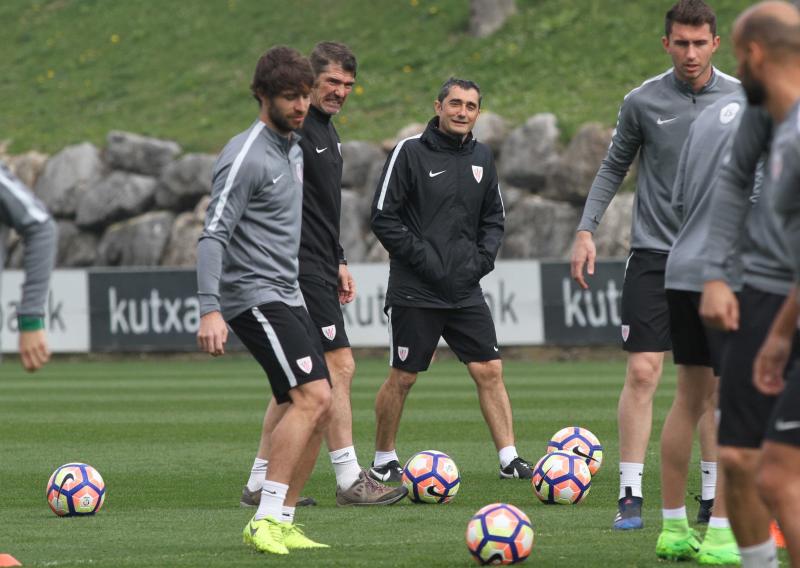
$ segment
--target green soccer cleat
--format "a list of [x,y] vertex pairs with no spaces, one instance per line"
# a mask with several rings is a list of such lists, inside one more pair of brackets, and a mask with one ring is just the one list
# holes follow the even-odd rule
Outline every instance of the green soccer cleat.
[[291,523],[281,523],[281,527],[283,534],[285,547],[290,550],[295,549],[311,549],[330,548],[329,545],[316,542],[307,537],[301,529],[302,525]]
[[696,558],[697,563],[701,565],[741,565],[741,556],[733,533],[730,528],[709,528],[706,533],[705,537]]
[[696,531],[689,529],[687,521],[685,519],[674,521],[664,521],[664,526],[658,538],[656,545],[656,555],[660,558],[677,561],[694,559],[696,557],[701,545]]
[[260,520],[252,519],[245,527],[243,531],[243,542],[253,547],[260,552],[283,555],[289,554],[289,551],[284,541],[284,533],[280,523],[270,516]]

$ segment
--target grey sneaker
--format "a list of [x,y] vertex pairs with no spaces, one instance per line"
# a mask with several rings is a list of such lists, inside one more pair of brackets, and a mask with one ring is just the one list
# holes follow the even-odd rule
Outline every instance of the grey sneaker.
[[407,495],[408,491],[406,487],[402,486],[398,487],[388,487],[374,480],[368,475],[366,471],[361,471],[359,477],[348,489],[344,490],[337,487],[336,494],[336,502],[338,506],[390,505],[395,503]]
[[[240,504],[243,507],[256,507],[260,504],[261,490],[251,491],[248,488],[246,484],[243,489]],[[301,497],[296,504],[297,507],[308,506],[316,506],[317,502],[311,497]]]

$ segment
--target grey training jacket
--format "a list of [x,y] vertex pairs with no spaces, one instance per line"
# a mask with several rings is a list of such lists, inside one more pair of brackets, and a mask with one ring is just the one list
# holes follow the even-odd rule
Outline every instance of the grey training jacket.
[[783,230],[795,281],[800,280],[800,102],[796,102],[782,123],[777,127],[770,159],[770,166],[767,173],[768,184],[773,188],[774,207]]
[[743,269],[742,283],[757,290],[778,295],[786,295],[791,288],[792,274],[788,260],[788,251],[775,215],[772,210],[771,190],[768,183],[753,183],[754,171],[756,179],[764,174],[757,165],[769,151],[772,134],[772,120],[763,108],[748,105],[744,111],[733,144],[730,161],[723,167],[713,195],[704,273],[704,280],[726,280],[730,266],[740,258]]
[[[745,104],[744,92],[738,92],[722,98],[704,110],[693,124],[681,154],[672,195],[672,207],[681,225],[667,261],[665,277],[665,288],[669,289],[698,292],[702,291],[704,283],[703,272],[713,189],[724,159],[729,157],[731,147]],[[734,287],[738,287],[741,276],[735,269],[728,277]]]
[[8,229],[13,228],[21,235],[24,247],[24,257],[23,264],[25,276],[22,292],[22,299],[17,309],[17,315],[40,317],[44,316],[50,278],[55,261],[57,234],[56,225],[42,203],[34,197],[33,193],[0,162],[0,273],[5,263],[5,245]]
[[689,85],[679,80],[672,69],[648,80],[625,96],[620,109],[617,123],[608,152],[594,180],[577,230],[595,231],[607,207],[618,190],[638,152],[640,156],[632,221],[631,249],[644,249],[666,253],[670,250],[679,226],[671,207],[671,194],[680,153],[691,125],[702,110],[720,98],[739,89],[739,81],[714,69],[710,80],[699,92],[694,93]]
[[299,137],[293,133],[289,139],[282,137],[258,120],[246,131],[232,138],[222,151],[213,169],[211,201],[207,211],[205,225],[198,244],[197,274],[201,316],[219,309],[226,321],[253,307],[268,302],[282,302],[291,306],[304,305],[298,282],[298,256],[301,226],[303,163],[302,151],[297,143]]

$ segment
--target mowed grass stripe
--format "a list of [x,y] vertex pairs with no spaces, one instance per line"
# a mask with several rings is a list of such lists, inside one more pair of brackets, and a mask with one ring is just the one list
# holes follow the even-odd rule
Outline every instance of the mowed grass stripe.
[[[90,362],[56,361],[40,375],[26,375],[7,359],[0,368],[0,431],[2,444],[0,464],[0,551],[13,554],[27,566],[262,566],[275,560],[245,549],[239,533],[253,511],[239,508],[238,500],[256,449],[267,389],[259,368],[243,356],[215,360]],[[645,530],[623,535],[610,530],[617,494],[616,403],[624,371],[623,363],[506,363],[506,377],[514,408],[518,447],[523,456],[536,461],[544,452],[548,437],[565,425],[580,424],[592,429],[605,445],[606,465],[596,477],[586,502],[576,507],[546,507],[537,502],[527,482],[498,480],[497,457],[479,408],[474,386],[461,363],[442,359],[420,378],[408,399],[397,445],[402,460],[425,448],[448,452],[459,466],[463,484],[455,501],[445,506],[421,506],[405,501],[391,508],[340,509],[335,507],[334,476],[324,449],[304,494],[315,496],[321,506],[299,510],[298,517],[311,536],[332,545],[329,551],[296,552],[279,562],[285,566],[472,566],[464,544],[465,524],[474,511],[492,501],[512,502],[530,514],[537,532],[531,566],[657,566],[653,547],[660,525],[657,435],[674,388],[674,372],[670,366],[656,400],[654,433],[645,474],[646,493]],[[105,476],[108,489],[108,502],[96,518],[58,519],[48,510],[43,493],[48,476],[59,464],[79,460],[90,462]],[[374,439],[374,397],[387,372],[385,360],[359,360],[354,390],[354,434],[361,465],[371,462]],[[696,456],[690,474],[690,489],[699,489]]]

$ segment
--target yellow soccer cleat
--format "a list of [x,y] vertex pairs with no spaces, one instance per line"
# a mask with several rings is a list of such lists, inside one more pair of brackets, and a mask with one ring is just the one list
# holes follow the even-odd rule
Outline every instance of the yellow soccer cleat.
[[243,539],[244,543],[252,546],[260,552],[267,553],[285,555],[290,553],[284,541],[284,532],[281,524],[270,516],[260,520],[252,519],[245,527],[243,531]]

